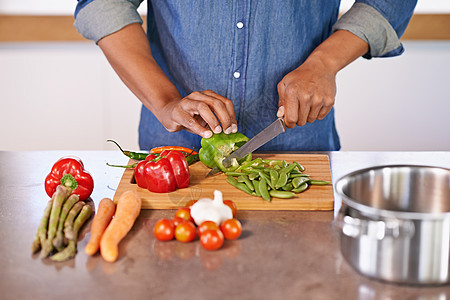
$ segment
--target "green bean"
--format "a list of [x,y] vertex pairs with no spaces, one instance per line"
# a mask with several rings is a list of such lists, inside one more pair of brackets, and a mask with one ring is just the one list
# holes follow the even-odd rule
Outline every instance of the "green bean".
[[248,178],[253,181],[254,180],[259,177],[259,173],[250,173],[249,175],[248,173]]
[[308,177],[309,179],[310,175],[302,173],[297,173],[291,172],[289,176],[290,178],[301,177]]
[[310,180],[309,183],[311,185],[326,185],[331,184],[331,182],[322,180]]
[[253,180],[252,183],[254,187],[254,189],[256,196],[261,197],[260,188],[259,190],[260,182],[256,180]]
[[252,183],[249,179],[247,175],[241,175],[244,181],[244,182],[251,191],[254,191],[254,187]]
[[276,170],[270,169],[270,179],[273,186],[275,186],[278,180],[279,176],[278,172]]
[[288,165],[289,166],[283,168],[280,172],[280,173],[283,172],[287,174],[288,174],[292,171],[293,171],[296,166],[296,164],[292,164]]
[[266,179],[262,176],[261,175],[261,180],[259,182],[259,190],[261,194],[261,195],[265,200],[270,202],[271,200],[269,192],[267,188],[267,184]]
[[300,193],[304,191],[308,188],[308,183],[306,182],[302,184],[298,187],[293,189],[292,192],[296,193]]
[[268,160],[263,160],[263,162],[269,166],[274,166],[283,164],[282,163],[282,161],[280,160],[272,160],[266,159]]
[[266,183],[270,188],[275,189],[275,186],[273,186],[270,180],[267,176],[267,175],[260,171],[259,173],[260,177],[265,179]]
[[305,169],[299,162],[295,161],[292,163],[296,164],[299,171],[303,172]]
[[292,183],[288,183],[282,187],[280,188],[283,189],[285,191],[291,191],[294,187]]
[[246,184],[242,183],[239,183],[234,177],[230,176],[227,177],[227,182],[231,184],[233,186],[251,195],[252,195],[252,191],[248,188]]
[[230,176],[231,176],[235,177],[240,176],[244,174],[241,172],[235,172],[237,171],[231,172],[232,171],[228,172],[225,172],[225,175]]
[[295,193],[289,191],[285,191],[271,190],[269,193],[269,194],[271,197],[280,198],[288,199],[289,198],[295,197]]
[[296,177],[292,179],[292,183],[295,189],[296,188],[297,188],[302,184],[309,181],[310,180],[309,177]]
[[282,187],[282,186],[286,185],[288,178],[287,174],[285,172],[281,172],[280,171],[278,180],[275,186],[277,189]]

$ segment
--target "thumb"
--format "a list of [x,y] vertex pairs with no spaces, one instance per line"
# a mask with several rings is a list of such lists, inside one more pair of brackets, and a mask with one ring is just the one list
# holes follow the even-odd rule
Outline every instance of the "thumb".
[[283,105],[282,105],[280,106],[279,107],[277,113],[277,117],[280,118],[282,118],[284,116],[285,110]]

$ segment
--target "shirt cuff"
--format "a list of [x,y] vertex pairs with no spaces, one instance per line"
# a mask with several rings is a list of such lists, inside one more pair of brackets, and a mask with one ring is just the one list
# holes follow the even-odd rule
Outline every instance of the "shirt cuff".
[[102,38],[115,32],[132,23],[143,23],[142,19],[137,11],[138,6],[143,1],[133,1],[137,3],[125,0],[94,0],[79,11],[74,22],[74,26],[81,35],[87,39],[93,40],[96,44]]
[[333,32],[339,30],[346,30],[354,34],[369,44],[370,49],[368,53],[362,56],[366,58],[388,56],[400,55],[404,50],[397,34],[392,26],[380,12],[374,8],[364,3],[354,3],[352,7],[339,19],[333,27]]

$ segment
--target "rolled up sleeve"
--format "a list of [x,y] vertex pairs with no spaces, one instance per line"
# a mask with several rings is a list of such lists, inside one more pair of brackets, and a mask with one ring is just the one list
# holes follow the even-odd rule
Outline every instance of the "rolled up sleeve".
[[79,0],[75,13],[75,21],[74,26],[81,35],[87,39],[93,40],[96,44],[102,38],[115,32],[132,23],[138,23],[142,24],[143,22],[137,10],[142,0],[103,0],[87,1]]
[[368,1],[357,1],[336,23],[333,27],[333,31],[344,30],[351,32],[369,44],[370,49],[368,53],[364,55],[365,58],[380,57],[388,57],[400,55],[405,51],[400,41],[401,36],[405,30],[413,13],[417,0],[412,0],[402,1],[392,0]]

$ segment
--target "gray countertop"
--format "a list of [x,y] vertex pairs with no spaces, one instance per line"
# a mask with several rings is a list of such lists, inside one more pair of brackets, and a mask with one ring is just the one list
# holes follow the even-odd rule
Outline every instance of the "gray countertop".
[[[334,217],[340,205],[339,199],[335,198],[335,211],[322,212],[262,211],[239,211],[237,217],[243,223],[243,233],[240,239],[227,242],[219,251],[207,251],[202,249],[198,241],[186,244],[175,241],[167,242],[157,242],[152,234],[153,224],[161,217],[173,217],[173,210],[143,210],[132,230],[121,243],[119,261],[107,264],[99,255],[88,257],[83,250],[90,235],[84,235],[78,244],[78,253],[75,259],[62,263],[55,263],[31,254],[30,247],[48,198],[43,187],[44,180],[54,162],[63,155],[76,155],[82,159],[86,168],[94,177],[95,187],[91,197],[96,205],[104,197],[112,198],[124,170],[107,167],[104,163],[125,164],[128,159],[116,151],[35,151],[30,152],[0,152],[0,288],[3,299],[79,298],[91,299],[266,299],[450,299],[450,286],[424,287],[401,286],[379,282],[360,275],[349,266],[340,253],[339,242],[333,223]],[[430,165],[450,168],[450,152],[329,152],[333,181],[354,170],[377,165],[402,164]]]

